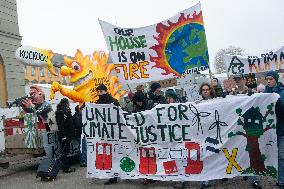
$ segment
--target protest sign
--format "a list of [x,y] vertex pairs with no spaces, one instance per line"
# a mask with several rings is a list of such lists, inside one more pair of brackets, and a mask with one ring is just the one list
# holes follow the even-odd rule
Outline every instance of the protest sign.
[[161,104],[150,110],[132,114],[125,112],[113,105],[99,105],[87,103],[83,113],[84,134],[87,138],[88,163],[87,168],[87,178],[108,178],[116,176],[127,179],[145,178],[159,180],[190,181],[200,181],[227,178],[243,175],[267,175],[277,178],[277,139],[275,129],[276,120],[274,107],[279,95],[275,94],[255,94],[251,96],[243,95],[205,101],[197,104],[193,103],[187,103]]
[[250,73],[257,73],[264,72],[272,70],[277,70],[284,69],[284,46],[279,49],[275,51],[271,51],[266,53],[264,53],[259,56],[246,56],[248,57],[242,56],[224,55],[224,59],[225,65],[227,70],[230,75],[233,75],[237,73],[249,74]]
[[202,99],[201,95],[199,93],[199,84],[193,84],[193,83],[189,85],[184,87],[184,91],[185,91],[189,102],[192,102],[197,101]]
[[[52,131],[50,132],[46,132],[42,133],[43,142],[43,146],[47,156],[51,158],[59,158],[61,157],[61,153],[62,151],[60,142],[58,136],[58,132],[56,131]],[[72,156],[78,155],[80,152],[80,139],[73,139],[70,144],[70,150],[68,155],[69,157]]]
[[162,22],[145,27],[137,28],[124,28],[118,27],[104,21],[100,21],[100,23],[110,54],[112,61],[116,66],[116,71],[119,75],[119,80],[130,83],[155,81],[172,77],[178,77],[196,72],[202,71],[208,69],[208,65],[209,59],[205,32],[200,2],[198,4],[188,9],[181,12],[176,16]]

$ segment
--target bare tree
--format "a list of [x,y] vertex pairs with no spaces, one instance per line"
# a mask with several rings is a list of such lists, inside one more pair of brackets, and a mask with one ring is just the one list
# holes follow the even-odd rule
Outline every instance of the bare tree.
[[224,62],[224,56],[225,54],[232,55],[244,55],[246,54],[244,49],[239,47],[231,46],[227,47],[229,48],[224,48],[219,50],[216,54],[215,58],[214,59],[214,67],[216,71],[216,73],[222,73],[226,72],[226,70]]

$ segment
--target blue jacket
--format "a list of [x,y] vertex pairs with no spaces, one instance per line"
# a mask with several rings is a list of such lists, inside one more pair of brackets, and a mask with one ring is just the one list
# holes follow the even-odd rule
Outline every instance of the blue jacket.
[[274,93],[274,92],[279,94],[280,96],[280,97],[277,102],[276,105],[275,109],[277,121],[276,126],[276,131],[278,136],[284,136],[284,85],[282,83],[278,83],[277,86],[273,87],[270,87],[266,86],[264,93]]

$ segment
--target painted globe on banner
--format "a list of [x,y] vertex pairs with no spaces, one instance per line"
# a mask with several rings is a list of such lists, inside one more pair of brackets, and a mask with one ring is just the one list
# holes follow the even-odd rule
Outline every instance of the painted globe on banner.
[[206,38],[205,31],[203,25],[196,23],[189,23],[178,28],[171,34],[166,43],[165,52],[168,63],[171,67],[173,69],[181,75],[185,70],[190,69],[196,67],[209,65],[208,64],[209,59]]

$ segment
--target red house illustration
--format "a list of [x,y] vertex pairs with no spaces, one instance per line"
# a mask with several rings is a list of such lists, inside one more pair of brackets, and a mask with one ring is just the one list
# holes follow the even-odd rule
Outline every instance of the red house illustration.
[[97,143],[96,146],[96,159],[95,166],[96,164],[96,169],[103,170],[111,170],[112,166],[112,144],[104,143]]
[[[203,168],[203,161],[200,160],[200,147],[198,143],[192,142],[186,142],[185,144],[185,148],[187,148],[188,152],[188,163],[186,167],[185,168],[185,173],[188,174],[200,174]],[[191,150],[196,150],[197,152],[197,159],[195,160],[190,159],[191,155],[190,157]]]
[[140,161],[139,170],[141,174],[155,174],[157,172],[157,168],[156,159],[155,149],[154,147],[148,148],[139,147],[140,153]]

